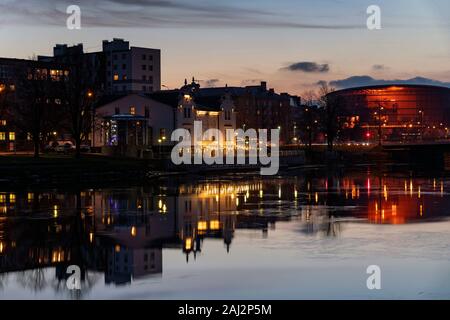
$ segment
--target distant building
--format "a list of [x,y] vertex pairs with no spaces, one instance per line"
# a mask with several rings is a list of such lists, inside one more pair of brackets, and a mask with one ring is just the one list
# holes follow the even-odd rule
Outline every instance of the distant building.
[[59,61],[70,62],[70,56],[83,55],[85,62],[95,69],[102,79],[103,89],[106,94],[145,93],[161,90],[161,53],[159,49],[143,48],[130,46],[128,41],[122,39],[114,38],[112,41],[104,40],[102,44],[102,51],[96,52],[85,53],[82,44],[75,45],[70,47],[65,44],[58,44],[54,47],[53,56],[38,56],[39,61]]
[[199,85],[194,83],[185,85],[181,88],[176,90],[168,90],[145,94],[112,95],[103,97],[96,108],[95,132],[94,147],[101,147],[109,152],[138,156],[142,156],[144,150],[151,149],[157,152],[159,148],[175,144],[171,140],[172,130],[183,127],[193,133],[194,121],[202,121],[202,128],[203,132],[209,129],[219,129],[224,137],[226,137],[226,129],[236,129],[236,114],[234,105],[230,95],[225,92],[215,95],[203,96]]
[[103,52],[106,57],[106,90],[108,93],[129,92],[140,92],[145,93],[161,90],[161,54],[159,49],[155,49],[136,47],[130,47],[129,42],[122,39],[115,39],[112,41],[103,40]]
[[351,88],[332,92],[328,96],[333,99],[339,99],[340,113],[343,125],[340,136],[340,140],[362,140],[377,141],[379,137],[379,131],[381,131],[381,140],[404,141],[410,140],[414,141],[423,139],[428,140],[445,139],[449,137],[450,123],[450,88],[424,85],[391,84],[393,85],[385,85]]
[[[32,147],[31,136],[31,132],[24,127],[20,128],[17,124],[17,114],[14,113],[14,104],[19,102],[19,96],[17,90],[25,81],[33,81],[40,82],[49,80],[56,85],[60,81],[62,81],[70,75],[65,65],[51,61],[41,61],[21,59],[5,58],[0,58],[0,151],[17,151],[28,150]],[[56,97],[47,97],[46,105],[49,107],[55,107],[62,102]],[[50,132],[43,132],[44,135]]]
[[246,130],[250,128],[257,129],[280,129],[280,139],[281,144],[290,144],[294,142],[295,133],[293,113],[296,108],[300,106],[300,97],[290,95],[286,93],[277,94],[273,89],[267,89],[267,82],[261,82],[260,85],[241,87],[224,87],[204,88],[200,89],[200,94],[204,99],[225,94],[229,95],[233,101],[234,109],[236,116],[236,128],[240,128]]

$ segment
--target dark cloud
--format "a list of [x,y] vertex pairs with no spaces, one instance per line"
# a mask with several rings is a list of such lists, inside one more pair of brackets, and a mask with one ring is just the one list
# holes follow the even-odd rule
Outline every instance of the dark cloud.
[[330,64],[319,64],[315,62],[298,62],[292,64],[285,68],[282,69],[292,71],[297,71],[311,73],[325,73],[329,71],[330,70],[329,65]]
[[374,64],[372,67],[373,70],[378,71],[387,70],[388,68],[387,66],[380,64]]
[[340,89],[363,86],[381,85],[394,84],[411,84],[432,85],[450,87],[450,82],[444,82],[427,78],[421,77],[417,77],[409,79],[403,80],[395,79],[393,80],[375,79],[369,76],[366,75],[362,76],[353,76],[345,79],[335,80],[329,82],[330,86]]
[[[79,0],[74,3],[80,6],[82,13],[82,26],[95,27],[115,27],[120,28],[143,27],[226,27],[257,28],[282,28],[305,29],[361,29],[365,26],[357,24],[353,25],[345,24],[319,24],[299,23],[295,21],[289,21],[282,15],[275,12],[268,12],[260,9],[256,6],[252,8],[245,6],[219,4],[215,1],[206,2],[178,0]],[[67,15],[65,11],[67,6],[71,4],[71,1],[40,0],[8,0],[0,2],[0,12],[7,13],[6,18],[3,13],[0,23],[10,26],[11,24],[54,25],[65,26]]]
[[218,79],[210,79],[206,80],[199,80],[199,82],[203,84],[204,87],[214,87],[221,81]]

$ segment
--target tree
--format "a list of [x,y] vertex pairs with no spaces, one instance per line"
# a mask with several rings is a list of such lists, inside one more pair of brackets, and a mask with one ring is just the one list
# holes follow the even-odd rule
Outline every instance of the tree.
[[13,124],[24,133],[29,134],[33,142],[34,157],[38,159],[39,155],[41,142],[57,128],[62,118],[62,114],[60,106],[61,101],[58,96],[57,83],[51,78],[46,69],[31,66],[27,68],[20,68],[14,73],[16,78],[16,93],[14,101],[14,106],[11,111]]
[[302,114],[300,120],[300,129],[304,135],[303,140],[307,141],[308,148],[311,149],[314,136],[316,131],[318,127],[319,116],[317,106],[317,94],[313,90],[309,90],[302,94],[302,98],[305,102],[303,107]]
[[64,93],[64,102],[65,108],[68,118],[69,130],[75,142],[76,148],[75,157],[80,157],[80,148],[83,141],[87,140],[89,133],[93,128],[93,109],[96,101],[101,95],[102,89],[99,75],[102,74],[100,70],[101,66],[98,61],[94,62],[88,59],[81,53],[77,53],[65,57],[63,62],[69,65],[69,76],[68,80],[65,84]]
[[327,148],[329,152],[333,151],[334,141],[339,133],[341,126],[341,119],[343,108],[342,99],[338,96],[330,94],[334,91],[334,88],[330,88],[327,84],[323,82],[320,87],[318,93],[318,98],[319,104],[322,109],[322,125],[326,135],[327,139]]

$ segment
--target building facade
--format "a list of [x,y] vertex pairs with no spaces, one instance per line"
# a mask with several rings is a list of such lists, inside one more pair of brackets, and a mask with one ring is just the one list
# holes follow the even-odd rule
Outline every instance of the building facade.
[[[69,70],[62,64],[56,62],[6,58],[0,58],[0,152],[11,152],[29,150],[32,146],[33,125],[39,120],[40,132],[44,144],[57,131],[61,123],[50,117],[46,119],[34,119],[35,115],[31,106],[37,104],[36,100],[39,100],[39,117],[47,115],[55,115],[61,110],[61,98],[58,94],[58,89],[61,83],[70,77]],[[28,104],[29,110],[26,109]]]
[[380,140],[395,141],[407,141],[447,139],[449,135],[450,123],[450,88],[425,85],[415,85],[394,84],[388,85],[352,88],[336,91],[329,94],[332,99],[339,99],[343,126],[340,138],[344,140],[361,140],[376,141]]
[[129,42],[122,39],[114,38],[112,41],[104,40],[102,44],[102,51],[85,53],[82,44],[71,46],[64,44],[57,44],[53,50],[53,56],[38,56],[39,61],[57,61],[67,63],[71,63],[71,57],[83,55],[83,63],[87,64],[91,70],[95,70],[95,76],[101,78],[102,90],[107,95],[115,94],[138,93],[146,93],[161,90],[161,53],[159,49],[155,49],[130,46]]
[[111,41],[103,40],[103,51],[106,61],[106,92],[110,94],[127,92],[138,93],[138,92],[145,93],[161,90],[161,53],[159,49],[154,49],[138,47],[130,47],[129,42],[122,39],[114,39]]
[[111,152],[115,149],[119,149],[121,153],[138,153],[142,154],[142,151],[155,146],[166,146],[170,144],[170,135],[174,127],[174,111],[171,106],[161,103],[143,94],[128,94],[130,95],[107,96],[99,101],[99,105],[96,109],[95,114],[95,125],[93,147],[102,147],[105,153]]

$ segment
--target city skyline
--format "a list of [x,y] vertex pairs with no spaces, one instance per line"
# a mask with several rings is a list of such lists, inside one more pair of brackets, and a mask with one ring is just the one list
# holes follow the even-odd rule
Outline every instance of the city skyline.
[[[31,1],[5,0],[0,5],[1,11],[10,13],[0,21],[0,36],[4,44],[1,57],[27,58],[35,55],[49,55],[56,43],[78,44],[83,43],[86,52],[100,51],[102,39],[125,38],[134,46],[160,48],[162,59],[162,85],[166,88],[178,88],[185,78],[195,77],[203,87],[230,85],[253,85],[265,80],[279,92],[301,93],[306,90],[315,88],[320,81],[326,81],[337,88],[361,85],[383,84],[383,80],[412,80],[432,84],[450,86],[450,65],[449,26],[444,12],[448,12],[449,4],[444,1],[378,1],[382,14],[382,30],[369,31],[366,26],[368,1],[348,1],[344,4],[338,1],[318,0],[314,4],[301,1],[294,4],[288,1],[278,1],[276,7],[270,1],[248,2],[240,4],[236,1],[229,1],[225,4],[209,1],[199,1],[188,5],[179,1],[135,1],[105,0],[92,4],[86,1],[77,1],[82,11],[82,30],[70,30],[66,28],[66,7],[72,3],[48,1],[39,2],[39,7]],[[35,41],[39,36],[42,41]]]

